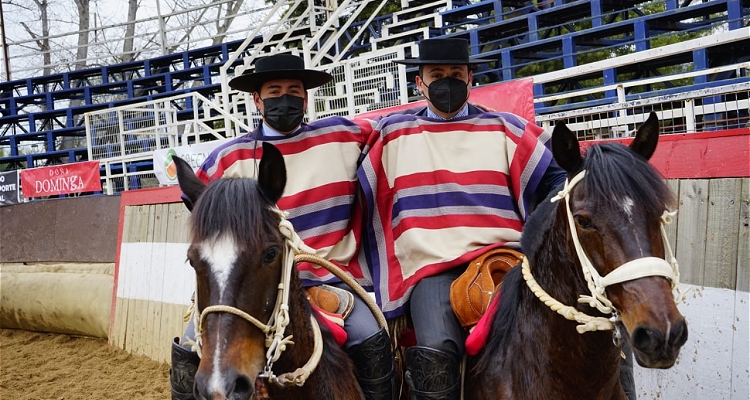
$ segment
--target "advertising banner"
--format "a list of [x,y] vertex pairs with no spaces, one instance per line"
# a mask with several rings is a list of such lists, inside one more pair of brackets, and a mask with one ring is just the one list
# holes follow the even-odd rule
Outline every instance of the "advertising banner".
[[99,161],[87,161],[68,164],[22,170],[20,173],[21,179],[22,193],[25,198],[98,191],[102,191],[100,176]]
[[0,206],[20,203],[18,179],[18,171],[10,171],[6,172],[0,173]]
[[154,172],[160,184],[177,184],[176,169],[172,157],[177,156],[188,162],[194,170],[197,170],[208,156],[212,150],[231,139],[223,139],[213,141],[200,143],[191,145],[158,150],[154,151],[153,160]]

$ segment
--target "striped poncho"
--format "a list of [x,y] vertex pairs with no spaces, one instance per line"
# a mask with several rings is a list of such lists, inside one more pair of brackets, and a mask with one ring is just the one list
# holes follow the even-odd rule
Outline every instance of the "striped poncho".
[[375,131],[380,134],[357,172],[367,204],[366,240],[363,252],[371,270],[376,298],[387,317],[395,317],[402,314],[415,284],[422,278],[440,273],[467,262],[491,248],[502,246],[517,247],[533,194],[553,157],[545,144],[550,135],[534,124],[509,113],[483,113],[445,122],[415,115],[394,115],[381,120]]
[[[332,262],[351,274],[362,286],[370,287],[372,283],[368,271],[360,266],[357,256],[361,240],[362,222],[362,209],[359,201],[355,201],[357,191],[356,170],[368,137],[373,132],[370,121],[353,121],[340,117],[330,117],[304,125],[292,135],[281,137],[262,137],[259,130],[226,143],[215,149],[204,162],[197,174],[200,179],[206,182],[223,177],[256,177],[262,152],[262,140],[274,144],[284,156],[287,173],[287,182],[284,194],[278,203],[279,208],[288,212],[290,221],[299,235],[307,245],[317,250],[316,254]],[[337,278],[325,269],[305,263],[297,266],[305,286],[326,282],[337,282]]]

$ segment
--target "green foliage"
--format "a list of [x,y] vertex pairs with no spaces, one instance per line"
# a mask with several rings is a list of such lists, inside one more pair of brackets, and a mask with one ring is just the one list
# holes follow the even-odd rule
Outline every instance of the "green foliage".
[[[582,65],[634,53],[635,49],[633,38],[624,34],[616,34],[593,43],[587,48],[579,45],[575,60],[576,65]],[[718,16],[709,16],[707,20],[697,19],[705,23],[695,23],[693,30],[686,31],[681,30],[658,32],[651,32],[647,46],[652,49],[693,39],[713,33],[718,28],[711,25],[709,21]],[[517,60],[521,66],[516,71],[516,77],[527,77],[563,69],[563,61],[561,56],[553,54],[546,57],[535,54],[535,59],[525,60]],[[651,68],[641,65],[636,72],[624,73],[618,72],[617,81],[624,81],[647,78],[651,76],[676,74],[692,70],[692,63],[674,65]],[[638,8],[617,13],[611,23],[635,19],[639,17],[667,12],[665,2],[652,2],[638,7]],[[547,38],[559,36],[572,32],[578,32],[592,27],[592,21],[588,18],[577,21],[544,28],[538,32],[540,38]],[[633,88],[632,93],[663,89],[668,86],[683,86],[691,83],[691,78],[685,78],[666,83],[662,83],[641,88]],[[603,78],[596,78],[579,82],[581,88],[600,86],[604,84]],[[550,94],[560,91],[560,87],[549,86],[545,89]],[[562,88],[567,91],[572,88]],[[604,96],[599,94],[593,97]]]

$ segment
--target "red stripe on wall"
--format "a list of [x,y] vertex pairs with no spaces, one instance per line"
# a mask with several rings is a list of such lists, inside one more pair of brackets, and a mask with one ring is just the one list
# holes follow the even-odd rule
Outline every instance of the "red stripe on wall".
[[[666,179],[717,178],[750,177],[750,128],[736,129],[710,132],[662,135],[655,153],[649,161]],[[596,143],[615,141],[627,144],[631,142],[633,138],[581,142],[581,147],[585,148]]]

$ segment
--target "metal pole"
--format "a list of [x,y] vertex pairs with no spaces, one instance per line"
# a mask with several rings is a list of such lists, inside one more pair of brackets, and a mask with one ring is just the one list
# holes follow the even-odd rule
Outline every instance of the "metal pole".
[[6,82],[11,80],[11,77],[8,48],[5,31],[4,14],[2,7],[2,1],[0,1],[0,34],[2,37],[3,57],[4,61]]
[[156,4],[158,17],[159,29],[161,45],[162,55],[167,55],[167,45],[166,40],[167,42],[166,35],[165,30],[166,30],[164,18],[162,15],[160,5],[161,0],[157,0]]

